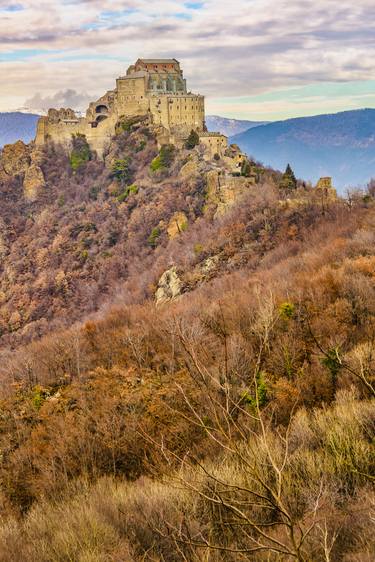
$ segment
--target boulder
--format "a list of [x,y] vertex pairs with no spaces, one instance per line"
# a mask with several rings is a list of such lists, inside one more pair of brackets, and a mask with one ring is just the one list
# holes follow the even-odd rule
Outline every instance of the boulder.
[[174,266],[164,272],[160,278],[158,284],[158,288],[155,294],[155,299],[157,304],[161,304],[169,301],[179,296],[182,292],[183,284],[178,274],[176,266]]

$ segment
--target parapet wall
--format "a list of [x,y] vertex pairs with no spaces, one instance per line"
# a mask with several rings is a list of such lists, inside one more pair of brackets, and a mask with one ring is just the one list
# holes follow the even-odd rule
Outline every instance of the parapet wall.
[[115,128],[117,121],[117,117],[113,116],[100,123],[100,126],[94,127],[85,119],[81,119],[77,122],[50,122],[47,117],[42,117],[38,123],[35,141],[37,146],[43,145],[50,140],[62,145],[68,149],[71,143],[72,136],[78,133],[86,136],[88,142],[93,150],[97,152],[99,157],[103,157],[103,152],[106,146],[115,132]]

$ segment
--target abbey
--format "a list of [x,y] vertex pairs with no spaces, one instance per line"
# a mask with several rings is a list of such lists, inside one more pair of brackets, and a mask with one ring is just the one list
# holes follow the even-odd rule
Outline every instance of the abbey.
[[[121,118],[136,116],[148,116],[152,124],[160,127],[160,135],[169,142],[176,143],[187,138],[192,128],[207,141],[207,133],[205,133],[205,120],[204,97],[188,91],[179,62],[175,59],[138,59],[135,64],[129,67],[125,76],[119,77],[116,81],[116,88],[90,104],[85,117],[78,117],[72,109],[50,109],[47,116],[39,119],[35,143],[41,146],[49,140],[63,144],[69,144],[73,135],[79,133],[85,135],[91,147],[101,156],[110,139],[115,133],[116,125]],[[217,140],[210,134],[210,144],[215,143],[219,148],[223,143],[222,134]]]

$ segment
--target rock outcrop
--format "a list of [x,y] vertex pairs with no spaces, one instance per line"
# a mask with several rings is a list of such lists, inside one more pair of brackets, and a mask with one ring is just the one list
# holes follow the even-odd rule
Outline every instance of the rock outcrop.
[[11,178],[17,176],[22,176],[26,171],[30,163],[30,151],[28,146],[21,141],[17,141],[15,144],[5,145],[2,151],[0,159],[0,181],[6,181]]
[[188,225],[188,218],[184,212],[176,212],[172,217],[168,225],[167,230],[168,235],[171,240],[180,234],[185,231]]
[[219,217],[223,215],[237,202],[240,197],[244,195],[251,186],[254,185],[255,181],[253,177],[233,176],[227,174],[221,170],[211,170],[206,174],[207,192],[207,202],[216,205],[217,209],[215,213],[215,217]]
[[164,272],[160,278],[158,284],[158,288],[155,294],[155,299],[157,304],[161,304],[169,301],[179,296],[182,292],[183,288],[183,284],[178,274],[176,266],[174,266]]
[[17,141],[16,143],[5,146],[1,154],[0,161],[0,181],[4,182],[14,177],[21,177],[23,181],[24,192],[25,196],[28,200],[33,200],[37,197],[38,191],[45,186],[45,180],[41,166],[43,159],[43,153],[32,145],[26,145],[21,141]]
[[199,165],[198,156],[195,154],[182,166],[179,174],[181,178],[186,179],[192,177],[196,177],[199,173]]
[[38,149],[33,149],[30,155],[31,162],[25,173],[23,184],[25,197],[30,200],[34,200],[37,196],[39,191],[45,187],[45,179],[42,170],[40,166],[43,160],[43,156],[42,152]]
[[38,193],[45,185],[45,181],[43,173],[41,168],[35,164],[33,162],[27,169],[25,173],[23,184],[25,197],[29,200],[33,200],[37,197]]

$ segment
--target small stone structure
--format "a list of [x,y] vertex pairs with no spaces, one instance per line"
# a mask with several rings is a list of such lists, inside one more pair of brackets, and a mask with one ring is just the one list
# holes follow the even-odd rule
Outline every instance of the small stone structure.
[[332,189],[332,178],[330,177],[321,177],[318,182],[316,186],[317,189]]
[[228,146],[228,140],[226,136],[220,133],[216,132],[204,132],[199,133],[199,139],[201,144],[205,146],[207,152],[210,158],[212,158],[216,155],[222,157],[224,154]]
[[330,177],[321,177],[317,183],[316,188],[315,188],[318,194],[319,194],[323,197],[329,199],[336,199],[337,197],[337,193],[335,188],[333,187],[332,182],[332,178]]

